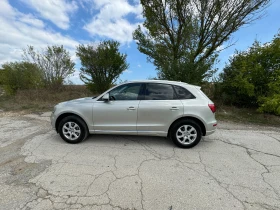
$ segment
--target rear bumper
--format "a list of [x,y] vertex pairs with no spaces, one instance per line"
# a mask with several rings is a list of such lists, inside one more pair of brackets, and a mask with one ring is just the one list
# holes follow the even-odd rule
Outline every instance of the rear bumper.
[[207,136],[212,134],[217,130],[215,129],[216,130],[207,131],[206,132],[205,136]]
[[53,112],[50,117],[51,125],[54,130],[56,130],[55,125],[55,117]]
[[207,125],[206,130],[205,136],[207,136],[212,134],[216,131],[217,127],[217,121],[215,121]]

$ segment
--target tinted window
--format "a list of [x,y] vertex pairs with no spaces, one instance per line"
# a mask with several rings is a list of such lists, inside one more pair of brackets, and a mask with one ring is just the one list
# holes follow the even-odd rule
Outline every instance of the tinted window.
[[116,88],[109,92],[110,98],[110,100],[136,100],[138,99],[138,95],[140,90],[141,84],[131,83],[132,84],[128,84],[122,85]]
[[151,84],[146,84],[145,95],[145,100],[173,100],[174,98],[174,91],[172,86],[167,84],[153,84],[149,83]]
[[178,99],[193,99],[195,98],[193,94],[191,93],[186,89],[182,87],[178,86],[173,86],[176,92],[177,98]]

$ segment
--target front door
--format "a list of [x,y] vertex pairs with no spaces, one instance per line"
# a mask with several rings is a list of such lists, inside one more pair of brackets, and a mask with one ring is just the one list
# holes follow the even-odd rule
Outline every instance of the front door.
[[141,83],[129,83],[117,87],[109,92],[110,101],[104,101],[100,100],[95,102],[93,108],[93,125],[95,133],[129,134],[137,134],[136,124],[137,120],[137,113],[140,100],[138,96],[141,88]]

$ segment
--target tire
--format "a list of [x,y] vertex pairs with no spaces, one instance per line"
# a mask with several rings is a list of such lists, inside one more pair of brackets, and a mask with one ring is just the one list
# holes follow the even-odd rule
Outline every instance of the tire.
[[80,118],[76,116],[72,115],[66,117],[61,120],[58,127],[58,131],[62,139],[68,143],[72,144],[76,144],[81,142],[87,138],[88,134],[89,134],[88,129],[84,121]]
[[195,121],[186,119],[187,120],[181,120],[177,122],[171,127],[170,132],[170,136],[175,145],[182,148],[191,148],[197,145],[200,141],[202,137],[202,133],[201,128]]

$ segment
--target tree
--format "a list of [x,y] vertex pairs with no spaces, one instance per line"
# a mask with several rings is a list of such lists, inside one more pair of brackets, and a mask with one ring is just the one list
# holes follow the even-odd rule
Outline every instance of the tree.
[[86,45],[79,45],[76,54],[80,59],[82,64],[80,76],[81,79],[87,86],[92,92],[96,92],[100,93],[106,90],[111,87],[113,83],[115,83],[118,78],[122,72],[126,70],[129,66],[126,61],[127,54],[121,54],[119,51],[120,42],[115,41],[108,40],[110,41],[102,41],[98,46],[90,45],[84,46]]
[[12,95],[13,95],[19,90],[32,89],[36,89],[42,87],[43,83],[43,76],[38,68],[36,64],[25,62],[13,62],[9,63],[6,63],[2,65],[3,70],[1,70],[1,82],[6,93]]
[[63,46],[48,46],[45,50],[44,48],[41,52],[35,51],[35,50],[33,46],[28,46],[28,48],[24,50],[24,54],[23,57],[25,61],[31,62],[37,65],[39,69],[43,72],[44,77],[44,82],[46,87],[56,88],[62,85],[64,80],[65,79],[74,72],[74,68],[75,64],[71,59],[69,52],[65,50]]
[[148,61],[153,62],[158,72],[158,76],[165,79],[176,80],[197,84],[209,75],[217,58],[217,53],[224,42],[228,41],[232,33],[236,31],[242,26],[250,23],[254,20],[260,17],[262,11],[269,2],[269,0],[140,0],[143,7],[143,14],[146,19],[143,25],[144,29],[139,26],[134,32],[133,37],[137,42],[139,51],[148,56]]
[[4,71],[1,67],[0,70],[0,86],[4,84],[3,83]]
[[260,111],[280,114],[280,41],[280,34],[275,36],[271,42],[263,44],[257,41],[248,49],[246,51],[240,52],[236,51],[235,55],[229,60],[229,64],[224,69],[224,71],[221,76],[223,82],[222,86],[222,90],[227,97],[228,101],[236,105],[260,107]]

